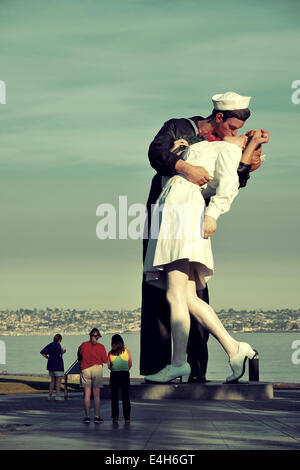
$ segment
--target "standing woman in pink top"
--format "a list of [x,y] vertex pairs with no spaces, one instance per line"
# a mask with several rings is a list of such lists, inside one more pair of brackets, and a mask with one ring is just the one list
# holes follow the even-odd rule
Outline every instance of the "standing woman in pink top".
[[84,389],[84,403],[85,417],[83,421],[86,423],[90,423],[90,407],[91,393],[93,389],[94,405],[94,411],[95,409],[94,420],[95,423],[100,423],[104,421],[100,416],[100,390],[103,386],[103,364],[107,362],[107,354],[104,346],[96,341],[101,337],[99,330],[97,328],[93,328],[89,334],[90,340],[83,343],[81,345],[78,349],[77,357],[80,362],[81,376],[81,382]]

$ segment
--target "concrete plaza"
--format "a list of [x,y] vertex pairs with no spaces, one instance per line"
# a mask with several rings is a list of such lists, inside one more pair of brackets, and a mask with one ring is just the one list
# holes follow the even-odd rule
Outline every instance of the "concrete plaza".
[[175,399],[149,400],[132,398],[132,422],[126,425],[122,418],[117,425],[111,422],[110,400],[106,398],[102,399],[101,414],[105,421],[95,425],[92,418],[90,424],[83,424],[83,408],[82,393],[72,393],[66,401],[47,401],[47,394],[7,395],[0,395],[0,450],[158,450],[300,450],[300,390],[274,390],[274,398],[269,400],[197,400]]

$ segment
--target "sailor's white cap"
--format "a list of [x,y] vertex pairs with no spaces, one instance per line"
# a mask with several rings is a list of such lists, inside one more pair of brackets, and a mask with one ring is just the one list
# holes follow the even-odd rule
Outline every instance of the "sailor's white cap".
[[220,111],[245,109],[248,108],[250,102],[251,96],[242,96],[234,92],[230,91],[223,94],[215,94],[212,98],[214,109]]

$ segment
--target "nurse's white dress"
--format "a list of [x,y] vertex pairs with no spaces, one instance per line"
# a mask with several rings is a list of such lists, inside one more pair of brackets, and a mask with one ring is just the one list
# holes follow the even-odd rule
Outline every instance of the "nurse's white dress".
[[[203,141],[189,146],[183,158],[187,162],[196,166],[203,166],[213,178],[210,183],[201,187],[192,183],[182,175],[177,175],[170,177],[164,176],[162,180],[162,191],[153,208],[148,243],[143,270],[146,275],[146,281],[155,286],[167,290],[167,280],[165,266],[175,260],[186,259],[194,263],[197,289],[203,289],[214,271],[214,264],[210,238],[204,240],[203,233],[203,227],[204,215],[209,215],[216,219],[222,214],[228,211],[233,200],[238,193],[239,183],[237,170],[242,154],[242,149],[235,144],[222,141],[209,142]],[[211,195],[210,204],[206,207],[203,195],[206,199]]]

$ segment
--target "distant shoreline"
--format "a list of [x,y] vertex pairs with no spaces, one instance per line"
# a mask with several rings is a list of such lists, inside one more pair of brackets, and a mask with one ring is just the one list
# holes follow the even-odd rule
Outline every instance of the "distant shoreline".
[[[53,309],[21,309],[13,311],[0,310],[0,335],[7,336],[49,336],[59,332],[63,335],[85,335],[95,326],[100,327],[101,334],[112,335],[116,333],[127,334],[139,334],[141,327],[141,309],[115,311],[111,310],[97,311],[99,310]],[[235,333],[246,333],[250,332],[263,333],[300,332],[300,309],[285,309],[264,311],[260,309],[249,310],[235,310],[231,308],[227,310],[222,309],[216,312],[224,326],[229,331]]]
[[[254,330],[232,330],[227,327],[227,331],[234,334],[243,333],[296,333],[300,333],[300,329],[296,330],[297,329],[289,330],[258,330],[260,329]],[[49,332],[42,332],[23,334],[9,334],[0,332],[0,336],[14,337],[37,336],[49,336],[53,335],[53,331]],[[80,336],[88,334],[86,331],[80,332],[65,332],[60,329],[60,333],[65,336]],[[102,336],[112,335],[116,333],[123,334],[140,334],[140,331],[136,331],[130,332],[126,331],[122,332],[118,331],[114,331],[106,333],[104,332]]]

